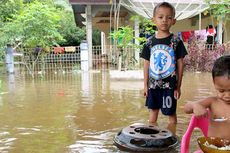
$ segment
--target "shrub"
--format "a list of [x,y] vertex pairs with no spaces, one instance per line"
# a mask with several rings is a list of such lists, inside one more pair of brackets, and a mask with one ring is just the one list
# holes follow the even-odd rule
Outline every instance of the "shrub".
[[184,59],[185,66],[185,70],[190,71],[211,71],[213,64],[216,59],[224,54],[225,50],[225,46],[220,44],[216,45],[214,45],[212,49],[208,49],[206,45],[198,42],[194,42],[190,44],[189,43],[187,50],[188,50],[188,54]]

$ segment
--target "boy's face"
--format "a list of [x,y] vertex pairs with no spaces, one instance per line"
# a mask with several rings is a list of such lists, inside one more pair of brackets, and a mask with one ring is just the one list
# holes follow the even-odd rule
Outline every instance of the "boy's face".
[[230,106],[230,78],[229,78],[226,76],[217,76],[219,77],[215,77],[213,81],[214,81],[214,85],[217,92],[217,94],[218,98],[219,98],[227,104],[229,104]]
[[168,32],[171,26],[175,24],[176,20],[174,19],[172,10],[170,8],[166,7],[159,7],[156,11],[154,17],[153,16],[153,21],[156,25],[158,29],[158,31],[163,31]]

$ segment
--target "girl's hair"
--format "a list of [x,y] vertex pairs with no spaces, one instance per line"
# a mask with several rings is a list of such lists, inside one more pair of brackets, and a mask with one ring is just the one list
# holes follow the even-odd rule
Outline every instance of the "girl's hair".
[[160,2],[162,3],[158,3],[155,7],[153,11],[153,16],[157,15],[156,14],[157,9],[159,9],[161,7],[166,7],[170,9],[171,9],[173,18],[175,17],[175,11],[176,13],[174,6],[167,2]]
[[230,80],[230,55],[224,55],[226,56],[222,56],[215,61],[214,64],[212,71],[212,78],[214,79],[215,77],[222,76],[227,76]]

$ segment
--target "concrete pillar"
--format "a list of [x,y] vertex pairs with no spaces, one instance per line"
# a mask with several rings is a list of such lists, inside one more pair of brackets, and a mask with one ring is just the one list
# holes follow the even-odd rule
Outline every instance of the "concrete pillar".
[[101,31],[101,48],[102,52],[101,50],[102,55],[105,54],[106,54],[106,48],[105,43],[106,45],[105,38],[105,33]]
[[87,36],[88,50],[89,68],[90,69],[92,69],[92,9],[91,5],[87,5],[86,10],[86,32]]
[[14,50],[12,46],[13,45],[7,44],[6,52],[5,56],[6,68],[8,73],[14,73],[14,58],[13,54]]
[[85,40],[83,40],[80,45],[80,51],[81,65],[81,70],[84,71],[88,71],[89,69],[89,57],[88,53],[89,54],[87,41]]
[[201,13],[199,13],[199,29],[200,31],[202,26],[202,22],[201,19],[202,21]]
[[[136,19],[134,22],[134,32],[135,38],[139,37],[140,32],[139,31],[139,20]],[[135,58],[137,61],[137,66],[139,63],[139,49],[135,49]],[[135,44],[138,45],[139,45],[139,42],[136,38],[135,40]]]
[[222,41],[223,37],[222,39],[223,29],[223,20],[221,20],[223,19],[219,20],[217,28],[217,35],[218,43],[220,44],[224,43]]

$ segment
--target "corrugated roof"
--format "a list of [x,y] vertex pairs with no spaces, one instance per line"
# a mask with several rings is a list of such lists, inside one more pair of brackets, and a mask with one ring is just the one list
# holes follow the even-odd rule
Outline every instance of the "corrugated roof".
[[158,3],[163,2],[168,2],[172,4],[175,8],[176,10],[176,14],[175,16],[177,20],[180,20],[192,17],[202,12],[208,8],[208,6],[205,2],[204,0],[122,0],[121,2],[121,6],[122,5],[128,9],[144,17],[148,18],[152,18],[154,6],[155,7]]

